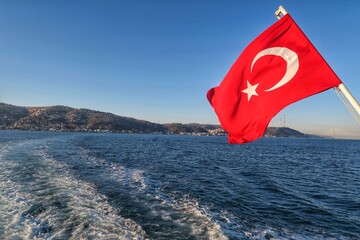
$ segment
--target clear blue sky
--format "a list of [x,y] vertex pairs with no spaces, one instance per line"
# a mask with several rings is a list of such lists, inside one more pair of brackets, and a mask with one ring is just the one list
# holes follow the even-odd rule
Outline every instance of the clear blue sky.
[[[15,105],[30,106],[66,105],[78,108],[88,108],[156,122],[181,122],[218,123],[217,118],[205,97],[207,90],[219,84],[232,64],[245,47],[258,35],[276,21],[274,12],[280,4],[284,6],[356,98],[360,100],[360,1],[273,1],[269,0],[255,1],[138,0],[106,1],[56,1],[38,0],[30,1],[9,0],[0,2],[0,101]],[[273,119],[271,126],[280,126],[280,117],[286,115],[287,126],[309,133],[330,134],[333,127],[338,135],[360,135],[360,128],[332,89],[289,106]]]

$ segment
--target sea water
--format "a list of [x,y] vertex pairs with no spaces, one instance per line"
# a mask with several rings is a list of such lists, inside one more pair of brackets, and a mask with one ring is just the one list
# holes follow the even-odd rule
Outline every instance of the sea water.
[[264,138],[246,145],[228,145],[226,137],[203,137],[164,135],[144,135],[23,132],[0,131],[0,239],[360,239],[360,141],[325,139]]

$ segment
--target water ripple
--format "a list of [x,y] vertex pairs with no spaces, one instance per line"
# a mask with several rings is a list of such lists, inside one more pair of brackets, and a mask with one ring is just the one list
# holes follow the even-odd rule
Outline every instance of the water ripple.
[[360,141],[317,139],[263,139],[250,144],[233,146],[226,144],[226,138],[154,135],[82,134],[5,132],[0,132],[0,163],[2,167],[0,174],[0,236],[6,239],[20,238],[33,239],[230,239],[360,239]]

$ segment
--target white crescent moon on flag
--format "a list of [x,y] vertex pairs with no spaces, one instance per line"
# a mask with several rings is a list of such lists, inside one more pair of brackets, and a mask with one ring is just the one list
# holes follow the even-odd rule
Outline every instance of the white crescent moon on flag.
[[286,84],[294,77],[297,72],[299,68],[299,60],[297,54],[293,51],[287,48],[283,47],[271,47],[273,48],[268,48],[259,52],[252,61],[251,70],[258,59],[264,56],[269,55],[273,55],[281,57],[286,61],[287,65],[286,73],[280,81],[272,87],[264,91],[271,91],[276,89]]

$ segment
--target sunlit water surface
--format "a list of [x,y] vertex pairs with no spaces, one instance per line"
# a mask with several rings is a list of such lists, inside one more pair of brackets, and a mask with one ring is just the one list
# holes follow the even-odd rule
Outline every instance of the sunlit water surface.
[[91,134],[18,132],[0,131],[0,239],[7,239],[360,239],[360,141],[320,139],[263,139],[247,145],[228,145],[225,137],[204,137],[153,135]]

